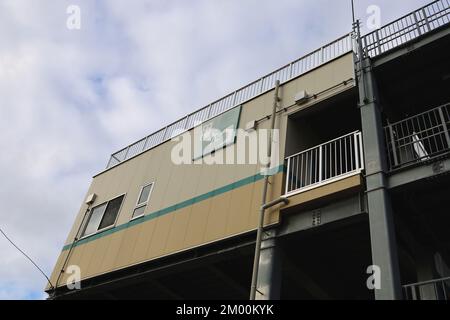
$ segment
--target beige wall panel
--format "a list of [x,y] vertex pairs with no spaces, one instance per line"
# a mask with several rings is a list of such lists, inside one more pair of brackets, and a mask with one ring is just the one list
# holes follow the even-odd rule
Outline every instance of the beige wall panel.
[[[196,191],[196,195],[201,195],[209,192],[213,190],[214,186],[214,183],[219,169],[217,165],[204,165],[200,167],[202,169],[200,174],[198,178],[199,181],[197,185]],[[192,182],[187,181],[183,182],[187,184],[187,186],[191,185]]]
[[[78,265],[82,258],[84,250],[84,246],[78,246],[73,249],[68,260],[66,264],[66,268],[70,265]],[[61,286],[61,284],[65,285],[67,279],[70,275],[67,273],[63,273],[60,278],[59,283],[58,281],[58,286]]]
[[152,241],[150,244],[147,254],[148,259],[156,258],[165,254],[165,251],[167,240],[173,220],[174,216],[173,214],[167,214],[158,218],[157,217],[155,230],[153,234]]
[[153,219],[142,224],[133,252],[131,259],[131,263],[133,264],[147,260],[147,254],[149,250],[150,245],[152,241],[155,229],[157,224],[157,220]]
[[184,242],[184,247],[189,247],[196,246],[201,244],[204,238],[205,232],[205,228],[208,220],[208,216],[210,212],[211,206],[211,198],[200,202],[195,203],[192,208]]
[[[252,198],[249,215],[250,217],[248,224],[248,229],[251,230],[255,229],[257,227],[259,219],[259,211],[261,206],[263,186],[263,180],[260,180],[254,184],[254,188]],[[273,209],[271,210],[267,210],[265,216],[265,225],[270,224],[277,223],[279,220],[279,214],[278,209]],[[271,185],[269,185],[268,194],[273,194]],[[268,197],[267,200],[270,201],[276,199],[279,195],[276,197]],[[281,179],[283,175],[282,173],[277,174],[277,179]]]
[[199,181],[198,177],[200,176],[202,168],[200,165],[181,165],[182,169],[184,172],[184,176],[182,181],[178,181],[181,186],[179,193],[179,202],[184,201],[192,198],[197,195],[196,191]]
[[361,184],[361,175],[356,175],[347,178],[312,189],[289,197],[289,204],[282,208],[289,208],[301,204],[330,195],[349,189],[359,187]]
[[205,231],[204,241],[209,242],[226,237],[226,233],[227,221],[231,204],[231,192],[227,192],[216,196],[211,200],[211,204],[210,211],[208,217],[206,226]]
[[194,183],[194,181],[187,182],[184,178],[185,172],[181,166],[169,166],[170,173],[170,177],[168,183],[166,187],[166,192],[163,197],[163,201],[162,208],[164,208],[176,204],[180,202],[180,192],[183,187],[188,183]]
[[[61,254],[60,254],[50,277],[50,282],[51,280],[52,285],[56,285],[56,283],[57,279],[65,261],[68,254],[68,250],[61,252]],[[45,289],[49,289],[51,285],[47,284]]]
[[130,264],[133,252],[143,224],[139,224],[134,226],[130,227],[123,231],[124,235],[120,245],[120,248],[117,254],[116,259],[114,263],[114,267],[115,269],[126,266]]
[[168,238],[166,246],[166,252],[174,252],[180,250],[183,246],[188,224],[192,209],[192,207],[186,207],[170,214],[173,215],[173,220],[172,225],[170,229]]
[[98,245],[97,242],[99,241],[93,241],[85,244],[83,249],[83,253],[79,260],[78,259],[76,264],[80,267],[81,271],[81,277],[83,278],[88,277],[88,273],[89,267],[91,260],[96,257],[94,257],[95,250]]
[[254,184],[250,184],[239,188],[232,191],[231,202],[230,208],[228,214],[226,234],[238,234],[247,231],[249,221],[250,217],[250,211],[254,188]]
[[87,267],[85,274],[83,274],[83,277],[90,277],[96,274],[98,274],[101,269],[102,262],[105,257],[110,240],[111,237],[107,236],[99,239],[93,242],[94,244],[95,242],[95,249],[92,257]]
[[117,232],[108,236],[106,236],[110,238],[109,244],[106,250],[106,253],[101,264],[101,267],[100,272],[107,272],[113,270],[115,261],[120,248],[120,245],[122,241],[124,234],[124,232]]

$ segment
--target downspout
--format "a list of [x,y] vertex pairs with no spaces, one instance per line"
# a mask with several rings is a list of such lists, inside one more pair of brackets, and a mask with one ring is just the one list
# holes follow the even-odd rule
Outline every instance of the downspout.
[[66,265],[70,258],[71,253],[74,248],[76,243],[79,239],[79,235],[83,226],[84,226],[86,218],[90,211],[90,204],[88,204],[88,206],[83,216],[81,223],[78,228],[76,233],[74,239],[71,244],[67,255],[62,266],[57,278],[54,289],[53,293],[51,294],[51,298],[56,297],[58,286],[59,281],[62,275],[65,271]]
[[[260,208],[256,242],[255,246],[255,250],[253,267],[251,287],[250,296],[250,300],[255,300],[257,288],[257,281],[259,268],[259,264],[261,249],[262,236],[264,224],[264,218],[265,210],[280,203],[288,204],[288,199],[284,198],[280,198],[270,202],[266,204],[267,198],[267,193],[269,182],[269,177],[268,172],[265,176],[264,181],[262,197],[262,203]],[[272,147],[273,131],[275,128],[275,120],[277,113],[277,109],[278,103],[280,99],[278,95],[280,83],[279,79],[276,81],[271,122],[271,130],[269,133],[270,137],[269,142],[267,155],[268,157],[268,162],[267,167],[269,171],[271,165]]]

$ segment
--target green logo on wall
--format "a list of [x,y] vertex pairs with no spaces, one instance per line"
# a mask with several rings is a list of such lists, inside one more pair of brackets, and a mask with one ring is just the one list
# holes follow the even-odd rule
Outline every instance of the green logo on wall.
[[241,106],[238,106],[206,122],[201,124],[201,134],[194,137],[194,146],[201,146],[201,148],[198,147],[194,147],[194,160],[196,160],[215,151],[234,143],[236,138],[236,132],[238,125],[241,110]]

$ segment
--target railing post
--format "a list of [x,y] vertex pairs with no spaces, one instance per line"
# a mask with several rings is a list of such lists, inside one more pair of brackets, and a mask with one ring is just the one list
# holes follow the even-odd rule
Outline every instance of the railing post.
[[421,37],[422,33],[420,29],[420,26],[419,21],[417,17],[417,12],[414,12],[413,15],[417,29],[419,37],[420,35]]
[[422,8],[422,13],[424,18],[425,24],[427,28],[427,32],[431,31],[431,28],[429,24],[428,17],[426,13],[425,8]]
[[260,82],[260,86],[259,93],[262,93],[263,92],[263,88],[264,78],[263,76],[260,80],[261,84]]
[[237,91],[234,91],[232,101],[230,108],[235,106],[236,105],[236,101]]
[[[208,107],[208,113],[206,118],[204,119],[207,120],[209,119],[211,114],[212,104],[209,104]],[[202,121],[203,123],[203,120]]]
[[319,183],[321,182],[323,178],[322,171],[322,150],[323,146],[322,144],[319,148],[319,177],[318,181]]
[[361,161],[360,164],[360,169],[364,169],[365,168],[364,163],[364,156],[363,147],[362,134],[363,133],[359,132],[357,134],[359,138],[359,157]]
[[382,54],[381,53],[381,46],[379,34],[380,29],[377,29],[375,32],[377,47],[378,55]]
[[141,151],[144,151],[148,140],[149,136],[146,136],[145,140],[144,141],[143,146]]
[[286,180],[285,193],[286,195],[289,191],[289,183],[290,167],[290,163],[291,159],[290,156],[287,160],[287,165]]
[[[389,137],[391,144],[392,151],[394,163],[394,166],[398,166],[399,164],[398,160],[396,144],[395,143],[395,139],[391,124],[388,125],[389,133]],[[390,162],[391,168],[389,169],[392,169],[392,165]],[[388,151],[389,153],[389,150]]]
[[442,107],[439,107],[438,110],[441,122],[444,130],[444,134],[446,138],[447,143],[447,147],[450,148],[450,138],[448,129],[444,115],[442,109]]
[[360,168],[360,161],[358,152],[358,148],[359,144],[358,139],[356,133],[353,135],[354,141],[354,152],[353,152],[355,159],[355,170],[361,169]]
[[130,146],[128,146],[126,150],[126,152],[122,161],[126,160],[130,149]]

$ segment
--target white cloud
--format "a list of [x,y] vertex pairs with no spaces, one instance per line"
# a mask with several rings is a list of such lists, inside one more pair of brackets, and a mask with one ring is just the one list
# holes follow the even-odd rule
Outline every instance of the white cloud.
[[[156,1],[43,1],[3,0],[0,4],[0,167],[0,226],[41,265],[50,273],[92,175],[104,167],[110,153],[246,83],[351,30],[348,1],[324,0],[291,0],[269,1],[246,0],[214,1]],[[39,298],[44,282],[36,270],[5,241],[0,238],[0,298]],[[368,4],[380,4],[384,23],[428,1],[358,1],[358,12],[363,15]],[[66,28],[66,9],[69,4],[78,4],[81,9],[81,31],[71,31]]]

